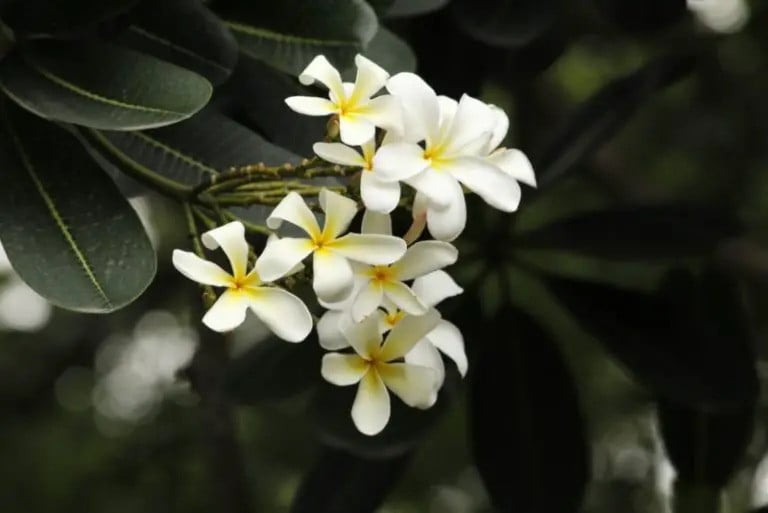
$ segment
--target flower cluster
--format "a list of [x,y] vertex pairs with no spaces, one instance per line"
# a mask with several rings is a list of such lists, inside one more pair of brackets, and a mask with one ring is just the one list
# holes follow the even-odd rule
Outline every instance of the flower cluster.
[[[302,114],[335,116],[340,141],[317,142],[313,149],[320,159],[359,172],[359,198],[364,211],[359,232],[349,232],[358,211],[357,188],[349,187],[346,195],[322,188],[314,203],[295,191],[286,194],[265,221],[272,233],[263,251],[249,266],[249,248],[242,223],[232,222],[203,234],[202,243],[209,249],[222,248],[231,263],[231,273],[193,253],[175,250],[172,261],[180,272],[201,284],[226,288],[202,320],[211,330],[229,331],[242,323],[249,308],[279,337],[294,343],[305,339],[313,327],[312,317],[301,299],[275,284],[303,268],[311,255],[311,280],[316,299],[326,310],[317,323],[318,341],[329,353],[322,359],[321,376],[337,386],[358,386],[350,414],[359,431],[372,436],[385,428],[390,416],[390,391],[411,407],[428,408],[435,403],[446,374],[441,353],[452,359],[463,376],[469,367],[460,330],[441,316],[435,306],[445,299],[463,291],[443,269],[457,262],[458,252],[450,242],[460,235],[466,224],[465,186],[491,206],[509,213],[517,209],[521,194],[519,181],[535,187],[534,171],[522,151],[500,147],[508,128],[508,119],[503,110],[466,95],[458,101],[437,94],[415,73],[390,74],[371,61],[358,54],[356,82],[344,83],[338,71],[322,56],[316,57],[298,78],[305,86],[318,82],[328,88],[328,98],[297,96],[285,99],[290,108]],[[412,211],[413,225],[402,237],[393,235],[390,214],[400,205]],[[421,239],[425,225],[433,240]],[[402,183],[416,192],[402,195]],[[288,233],[281,229],[284,222],[292,226]],[[322,214],[320,223],[313,208]],[[377,95],[384,87],[389,94]]]

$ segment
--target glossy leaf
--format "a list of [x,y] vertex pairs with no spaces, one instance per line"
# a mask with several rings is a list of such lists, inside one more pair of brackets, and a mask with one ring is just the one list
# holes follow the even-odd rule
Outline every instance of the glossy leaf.
[[506,48],[514,48],[522,46],[531,41],[553,25],[559,14],[561,8],[559,0],[455,0],[451,6],[457,25],[472,37],[489,45]]
[[37,118],[8,103],[3,114],[3,136],[0,140],[0,155],[3,171],[0,175],[0,239],[14,268],[28,285],[51,302],[64,308],[86,312],[110,312],[130,303],[147,287],[154,275],[156,266],[155,253],[139,219],[113,183],[90,158],[78,141],[64,130]]
[[447,6],[450,0],[394,0],[386,12],[386,17],[392,18],[401,17],[408,17],[417,16],[441,9]]
[[29,35],[61,35],[92,26],[125,12],[138,3],[139,0],[79,0],[75,2],[64,2],[60,0],[10,0],[0,8],[0,15],[5,23],[15,31]]
[[520,234],[515,244],[522,249],[543,249],[565,251],[596,257],[621,260],[646,260],[651,259],[696,256],[712,252],[723,239],[738,234],[740,224],[731,213],[709,207],[690,205],[654,205],[611,208],[597,211],[578,213],[571,217],[559,220],[527,233]]
[[472,446],[476,465],[493,503],[501,511],[575,512],[579,509],[589,477],[589,456],[575,384],[558,349],[550,337],[533,319],[522,313],[508,310],[498,314],[486,324],[483,339],[476,344],[478,356],[470,372]]
[[[380,27],[376,34],[363,52],[364,55],[378,64],[393,75],[396,73],[406,71],[415,72],[417,66],[416,57],[413,51],[405,41],[384,27]],[[357,69],[354,67],[348,70],[348,76],[353,81]]]
[[336,449],[324,449],[314,467],[306,474],[302,480],[291,507],[291,513],[338,513],[342,512],[373,513],[378,510],[387,495],[406,469],[410,459],[410,453],[386,459],[365,459]]
[[232,7],[222,6],[220,12],[240,44],[241,51],[253,58],[261,60],[278,69],[297,76],[317,54],[323,54],[340,70],[351,64],[355,54],[363,50],[373,38],[378,27],[375,11],[363,0],[287,0],[280,2],[268,2],[250,6],[230,3]]
[[238,55],[238,44],[224,23],[198,0],[164,0],[160,2],[144,2],[131,12],[133,22],[120,40],[121,43],[139,51],[150,54],[201,74],[214,84],[222,83],[229,77],[237,61]]
[[0,88],[18,104],[41,117],[99,129],[122,130],[135,130],[163,126],[186,119],[203,107],[209,100],[212,90],[210,83],[199,75],[174,65],[149,56],[95,41],[48,41],[34,42],[0,63]]

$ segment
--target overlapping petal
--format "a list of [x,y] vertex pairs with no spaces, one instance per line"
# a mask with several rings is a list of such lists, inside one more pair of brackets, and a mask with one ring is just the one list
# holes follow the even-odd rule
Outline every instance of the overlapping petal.
[[338,239],[330,246],[332,251],[352,260],[372,265],[385,265],[390,264],[403,256],[407,248],[405,243],[402,239],[392,236],[373,234],[364,234],[350,233]]
[[465,376],[468,369],[468,362],[465,350],[464,340],[460,330],[453,324],[442,318],[435,328],[426,337],[429,342],[455,362],[461,375]]
[[442,270],[438,270],[415,279],[411,288],[417,296],[425,305],[433,307],[446,299],[463,293],[463,289],[454,281],[449,274]]
[[350,103],[356,103],[367,100],[384,87],[389,77],[389,73],[378,65],[362,55],[359,54],[355,56],[355,62],[357,69],[357,73],[355,82],[353,92],[349,99]]
[[201,237],[202,244],[209,250],[222,249],[229,261],[235,277],[242,277],[247,274],[248,254],[249,250],[247,242],[245,238],[245,229],[242,223],[234,221],[203,233]]
[[454,246],[449,243],[441,241],[420,241],[410,246],[403,257],[398,261],[392,265],[392,269],[399,280],[404,281],[414,279],[453,264],[457,261],[458,255],[458,251]]
[[327,249],[316,250],[313,257],[313,288],[318,297],[325,301],[332,302],[340,301],[347,297],[352,291],[354,283],[354,277],[352,269],[347,259],[343,256]]
[[332,353],[324,356],[322,360],[321,373],[325,380],[337,386],[347,386],[355,384],[359,382],[369,369],[368,363],[356,354],[346,354]]
[[350,147],[340,143],[321,143],[313,144],[313,152],[326,161],[345,166],[365,167],[367,164],[362,155]]
[[423,338],[437,325],[440,319],[440,314],[435,310],[431,309],[425,315],[417,316],[406,315],[389,333],[381,349],[381,359],[384,361],[392,361],[403,357]]
[[297,193],[292,191],[287,194],[273,210],[268,217],[266,221],[268,227],[273,230],[278,230],[284,220],[300,228],[312,237],[317,237],[321,232],[319,225],[315,216],[309,208],[303,198]]
[[211,329],[218,332],[225,332],[233,330],[243,323],[246,317],[247,310],[250,305],[250,298],[248,293],[234,289],[225,290],[211,308],[207,311],[202,320],[203,323]]
[[342,101],[346,98],[340,74],[336,68],[330,64],[326,57],[322,55],[317,55],[298,77],[300,82],[304,85],[311,85],[316,81],[321,83],[327,87],[331,95],[332,99],[336,102]]
[[323,98],[304,96],[293,96],[285,99],[285,102],[291,110],[301,114],[312,116],[324,116],[336,113],[337,109],[336,105],[329,100]]
[[424,156],[424,150],[417,144],[401,141],[381,146],[376,153],[374,159],[374,167],[379,178],[385,181],[398,181],[405,180],[414,176],[427,169],[430,163]]
[[360,191],[363,202],[367,209],[386,214],[392,212],[397,206],[400,200],[401,191],[399,182],[389,182],[379,179],[377,173],[369,171],[364,171],[361,175]]
[[172,262],[175,268],[181,273],[188,278],[199,283],[212,286],[225,287],[229,286],[233,280],[232,276],[215,263],[205,260],[190,252],[176,249],[172,255]]
[[479,195],[487,203],[497,209],[507,212],[512,212],[518,209],[521,197],[521,188],[515,179],[501,171],[498,167],[482,159],[475,157],[462,157],[452,160],[446,167],[448,172],[468,188]]
[[431,407],[436,400],[435,383],[438,376],[432,368],[404,363],[394,363],[390,364],[379,364],[377,367],[380,377],[386,386],[406,404],[412,407],[424,409]]
[[400,309],[412,315],[423,315],[427,310],[427,306],[422,303],[411,289],[406,285],[399,281],[391,281],[384,284],[383,289],[387,299],[396,305]]
[[258,318],[278,337],[289,342],[302,342],[312,330],[313,322],[312,317],[306,306],[299,298],[285,290],[274,287],[258,287],[250,293],[250,307]]
[[269,242],[255,264],[255,268],[262,280],[269,282],[276,280],[288,274],[309,255],[313,252],[313,243],[308,239],[287,237],[280,239],[274,239]]
[[357,203],[353,200],[327,189],[322,189],[318,197],[320,205],[325,214],[325,220],[323,230],[323,237],[326,242],[337,237],[346,231],[357,212]]
[[389,421],[391,410],[389,394],[385,385],[377,372],[367,372],[359,383],[357,393],[352,408],[351,415],[356,427],[364,434],[372,436],[381,432]]

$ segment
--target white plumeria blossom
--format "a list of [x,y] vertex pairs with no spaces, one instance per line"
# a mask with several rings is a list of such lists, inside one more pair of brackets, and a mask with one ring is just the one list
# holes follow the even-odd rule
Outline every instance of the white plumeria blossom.
[[227,288],[202,318],[203,323],[211,329],[220,332],[231,331],[244,322],[248,308],[280,338],[290,342],[299,342],[305,339],[312,329],[313,322],[310,312],[301,300],[286,290],[265,284],[288,273],[291,269],[287,269],[285,273],[274,275],[269,279],[263,279],[257,270],[258,263],[248,272],[248,258],[249,248],[245,238],[244,226],[239,222],[231,222],[203,234],[201,239],[204,246],[210,250],[221,248],[229,260],[232,272],[227,272],[215,263],[203,259],[188,251],[174,250],[172,261],[177,270],[192,280],[205,285]]
[[301,229],[309,236],[305,238],[287,237],[270,239],[256,265],[256,270],[267,281],[284,275],[311,254],[313,255],[313,288],[319,299],[328,302],[341,301],[351,293],[354,283],[354,275],[350,261],[374,265],[385,265],[401,259],[406,250],[406,243],[401,239],[387,235],[349,233],[344,235],[357,211],[357,202],[323,188],[319,195],[320,206],[326,216],[322,230],[316,218],[302,197],[296,192],[289,193],[275,208],[267,219],[267,227],[276,231],[285,220]]
[[[406,313],[413,315],[424,315],[428,308],[404,282],[412,280],[455,263],[458,257],[458,252],[455,247],[446,242],[430,240],[417,242],[409,247],[402,258],[389,265],[355,265],[355,271],[357,278],[357,291],[351,306],[352,318],[356,323],[371,314],[380,306],[385,299],[390,301]],[[389,216],[366,211],[363,222],[363,233],[378,233],[391,236],[391,221]]]
[[399,182],[385,181],[381,180],[376,173],[374,168],[375,140],[371,139],[361,145],[362,154],[341,143],[316,143],[313,147],[314,152],[326,161],[341,165],[361,168],[360,185],[360,191],[363,202],[367,209],[386,214],[390,213],[397,207],[401,194]]
[[293,110],[299,113],[312,116],[338,115],[341,141],[354,147],[374,139],[376,127],[397,131],[401,130],[402,122],[401,106],[397,100],[390,95],[383,95],[371,98],[385,86],[389,75],[384,69],[361,55],[356,56],[357,75],[354,83],[343,83],[339,72],[324,56],[318,55],[299,76],[299,81],[306,86],[318,81],[329,89],[329,99],[304,96],[294,96],[286,99],[286,104]]
[[458,103],[446,97],[438,97],[434,90],[415,74],[404,72],[393,76],[387,83],[388,91],[402,102],[405,122],[402,141],[381,145],[374,158],[374,165],[381,181],[403,181],[418,190],[416,203],[426,213],[427,225],[433,238],[449,241],[455,239],[463,230],[466,223],[466,207],[462,185],[479,195],[488,204],[502,211],[511,212],[517,210],[521,195],[520,187],[513,175],[506,172],[489,157],[489,147],[496,139],[499,131],[497,113],[488,105],[465,94]]
[[428,333],[433,330],[440,320],[439,314],[434,310],[423,316],[409,316],[400,321],[396,327],[390,331],[383,343],[377,318],[372,316],[361,322],[351,326],[343,333],[356,353],[330,353],[323,357],[321,373],[325,380],[337,386],[359,385],[351,412],[353,422],[359,431],[367,435],[375,435],[382,431],[389,421],[391,408],[388,388],[408,406],[424,409],[431,407],[437,399],[435,383],[438,374],[433,368],[399,361]]

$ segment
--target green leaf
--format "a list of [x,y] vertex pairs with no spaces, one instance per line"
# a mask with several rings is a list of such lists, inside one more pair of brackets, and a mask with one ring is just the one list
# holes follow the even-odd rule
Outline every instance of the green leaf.
[[[493,334],[477,341],[478,356],[470,367],[470,408],[473,451],[476,465],[493,503],[501,511],[539,511],[564,512],[579,511],[590,472],[589,454],[575,385],[560,352],[548,334],[531,318],[521,312],[506,310],[484,324],[482,333]],[[557,492],[553,493],[554,482]]]
[[491,46],[507,48],[515,48],[525,45],[553,26],[561,10],[560,0],[456,0],[452,5],[452,13],[458,26],[470,36]]
[[410,460],[410,454],[384,459],[366,459],[333,449],[324,449],[314,467],[306,474],[302,480],[291,507],[291,513],[337,513],[341,512],[372,513],[378,510],[387,495],[405,471]]
[[[405,41],[384,27],[380,27],[375,36],[368,45],[364,51],[364,55],[385,69],[391,74],[402,72],[415,72],[417,67],[417,60],[413,51]],[[356,67],[352,66],[346,70],[345,76],[353,81],[356,73]]]
[[339,70],[351,65],[355,54],[361,51],[373,39],[378,27],[376,15],[372,8],[362,0],[285,0],[281,2],[265,2],[250,6],[231,4],[235,7],[222,7],[219,11],[240,43],[241,51],[253,58],[261,60],[280,70],[297,76],[317,54],[324,54]]
[[217,17],[198,0],[164,0],[160,2],[142,2],[132,13],[133,23],[121,37],[120,42],[125,45],[194,71],[204,76],[213,84],[220,84],[228,78],[237,62],[238,54],[238,45],[231,33],[221,20]]
[[535,156],[534,161],[539,187],[544,188],[574,168],[617,134],[639,108],[652,98],[659,91],[687,77],[694,70],[694,59],[689,56],[674,55],[661,58],[650,63],[630,75],[612,82],[579,107],[541,155]]
[[591,212],[579,213],[569,218],[555,221],[541,228],[517,236],[515,244],[522,249],[542,249],[572,252],[595,257],[622,260],[641,260],[697,256],[712,252],[723,239],[738,234],[739,223],[732,214],[709,207],[689,205],[660,205],[623,207]]
[[367,0],[367,2],[374,10],[378,16],[383,16],[387,11],[391,7],[395,0]]
[[129,303],[139,296],[152,280],[156,267],[155,253],[139,219],[113,183],[96,165],[74,137],[62,129],[40,120],[7,102],[3,118],[3,136],[0,140],[0,156],[3,172],[0,176],[0,238],[12,265],[26,283],[52,303],[71,310],[103,313],[115,310]]
[[0,88],[18,104],[41,117],[99,129],[120,130],[135,130],[163,126],[186,119],[203,107],[210,98],[212,90],[210,83],[199,75],[156,58],[95,41],[47,41],[34,42],[0,63]]
[[421,15],[444,8],[451,0],[395,0],[385,13],[387,18],[405,17],[409,17]]
[[0,9],[0,17],[15,31],[31,36],[64,35],[103,22],[124,12],[137,4],[139,0],[78,0],[74,3],[60,0],[11,0]]

